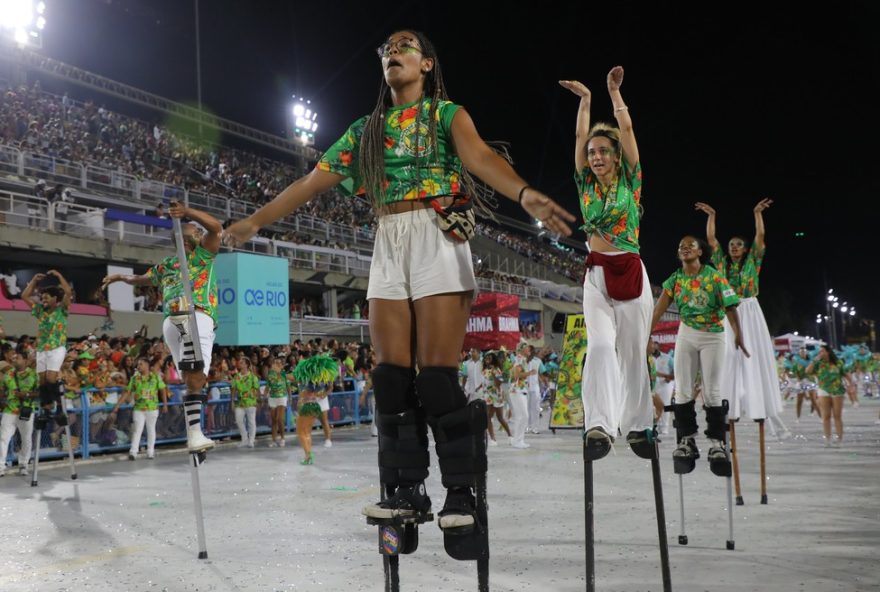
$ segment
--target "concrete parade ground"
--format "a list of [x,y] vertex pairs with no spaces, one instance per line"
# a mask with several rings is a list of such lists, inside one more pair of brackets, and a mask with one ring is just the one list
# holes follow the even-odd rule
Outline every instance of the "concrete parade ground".
[[[0,480],[0,515],[3,520],[0,589],[4,592],[169,591],[378,591],[384,589],[376,527],[367,525],[359,510],[378,495],[375,438],[363,427],[336,429],[332,448],[323,448],[323,435],[314,432],[316,465],[301,466],[302,451],[291,434],[286,448],[267,448],[264,440],[254,449],[237,449],[237,442],[221,443],[200,471],[209,558],[198,561],[188,457],[183,450],[160,449],[156,460],[125,461],[125,455],[101,456],[78,465],[79,479],[71,482],[65,461],[41,462],[38,488],[13,470]],[[679,546],[679,489],[671,458],[674,438],[669,434],[660,445],[673,590],[684,592],[782,591],[786,592],[875,591],[880,589],[880,425],[876,424],[880,402],[868,400],[844,410],[845,438],[841,447],[823,447],[820,420],[807,414],[796,424],[792,403],[787,403],[783,417],[794,437],[781,442],[767,436],[768,505],[759,505],[758,425],[741,420],[737,428],[744,506],[734,507],[736,550],[726,551],[727,509],[724,479],[711,475],[704,457],[684,480],[689,546]],[[583,468],[580,436],[577,431],[545,432],[527,437],[532,448],[518,451],[503,443],[490,449],[489,485],[491,556],[490,588],[494,591],[573,591],[585,590]],[[595,464],[596,589],[605,592],[654,592],[662,589],[649,461],[636,458],[620,438],[612,454]],[[436,522],[422,525],[419,550],[400,560],[401,590],[441,592],[477,590],[475,562],[456,562],[446,555]],[[443,505],[443,498],[434,451],[428,488],[436,512]]]

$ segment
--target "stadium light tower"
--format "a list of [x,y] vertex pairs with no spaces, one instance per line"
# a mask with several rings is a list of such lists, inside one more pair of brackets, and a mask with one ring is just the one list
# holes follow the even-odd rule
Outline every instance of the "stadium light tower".
[[5,37],[14,41],[17,45],[42,48],[42,32],[46,25],[46,5],[44,1],[24,0],[3,0],[0,4],[0,33]]
[[294,102],[291,108],[292,120],[292,126],[295,138],[304,145],[314,145],[315,133],[318,127],[317,121],[317,113],[311,105],[311,101],[304,98],[293,95]]

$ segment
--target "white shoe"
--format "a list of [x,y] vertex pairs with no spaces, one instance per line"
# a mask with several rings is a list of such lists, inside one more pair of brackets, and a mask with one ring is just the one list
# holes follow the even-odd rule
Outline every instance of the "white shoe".
[[489,439],[488,442],[488,446],[493,447],[499,446],[497,441],[493,439]]
[[216,442],[204,436],[200,429],[187,432],[187,445],[188,451],[192,453],[206,451],[214,447]]
[[28,475],[29,473],[29,468],[27,464],[23,465],[19,465],[18,472],[19,475]]
[[237,446],[239,448],[246,448],[248,447],[248,443],[246,440],[242,440]]
[[511,444],[512,447],[518,449],[526,449],[531,448],[529,444],[525,442],[515,442]]
[[6,472],[6,467],[4,466],[5,467],[0,467],[0,477],[5,476]]
[[324,447],[326,448],[330,448],[333,446],[332,441],[333,440],[328,439],[324,441]]
[[278,441],[278,446],[280,447],[284,447],[286,446],[286,442],[283,438]]
[[247,445],[248,448],[255,448],[255,442],[254,440],[250,440]]
[[274,440],[268,443],[268,447],[276,447],[277,445],[275,441]]

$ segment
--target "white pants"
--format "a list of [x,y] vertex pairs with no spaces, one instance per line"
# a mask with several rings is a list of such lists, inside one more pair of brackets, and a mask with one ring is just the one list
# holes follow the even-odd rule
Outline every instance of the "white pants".
[[641,295],[635,299],[623,301],[611,299],[607,294],[603,267],[595,266],[587,271],[584,284],[584,314],[588,343],[582,381],[582,397],[585,414],[585,429],[600,426],[613,436],[619,426],[624,436],[630,431],[639,431],[653,427],[653,410],[648,369],[645,359],[653,308],[653,301],[648,276],[643,264],[643,289]]
[[512,414],[509,424],[510,424],[512,444],[523,444],[526,431],[528,424],[528,391],[512,388],[509,390],[509,397]]
[[147,455],[151,457],[154,455],[154,451],[156,438],[156,426],[159,412],[158,409],[149,411],[137,410],[133,411],[132,421],[131,444],[129,453],[136,456],[139,450],[141,437],[146,424],[147,440]]
[[[248,408],[235,407],[235,420],[243,443],[254,444],[256,435],[256,407],[246,407]],[[249,432],[246,428],[245,417],[247,417]]]
[[[751,419],[761,419],[779,415],[782,411],[782,400],[772,341],[762,310],[756,298],[747,298],[742,300],[737,309],[744,345],[750,354],[748,358],[733,345],[734,336],[729,321],[725,318],[728,346],[723,379],[723,390],[730,400],[730,419],[737,419],[744,415]],[[780,429],[787,429],[779,420]]]
[[528,390],[528,428],[537,432],[540,427],[541,396],[540,389],[536,388]]
[[[207,376],[210,370],[212,351],[215,336],[213,319],[208,315],[198,310],[195,313],[202,357],[204,361],[203,373]],[[183,343],[180,332],[167,316],[163,322],[163,332],[164,340],[169,349],[176,366],[180,371],[180,362],[183,356]]]
[[8,453],[8,447],[17,428],[21,437],[21,447],[18,456],[19,466],[26,466],[32,451],[32,439],[35,410],[27,421],[20,420],[18,415],[9,413],[3,413],[0,422],[0,466],[5,466]]
[[721,405],[721,376],[725,359],[726,343],[724,331],[715,333],[693,329],[682,323],[679,327],[675,348],[674,371],[677,386],[676,397],[676,404],[684,404],[693,400],[697,372],[702,371],[703,400],[705,406],[716,407]]

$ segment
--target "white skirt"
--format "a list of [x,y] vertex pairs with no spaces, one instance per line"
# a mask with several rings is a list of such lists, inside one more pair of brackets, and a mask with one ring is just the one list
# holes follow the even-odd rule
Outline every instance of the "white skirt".
[[747,298],[742,300],[737,309],[745,347],[751,356],[747,359],[740,349],[735,348],[733,330],[729,320],[725,317],[725,333],[728,345],[722,378],[722,398],[727,398],[730,404],[729,419],[738,419],[743,416],[753,419],[763,419],[780,414],[783,408],[773,344],[762,310],[756,298]]

